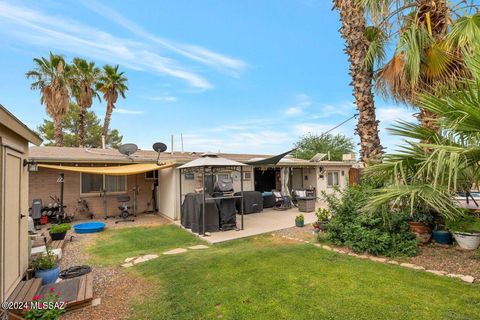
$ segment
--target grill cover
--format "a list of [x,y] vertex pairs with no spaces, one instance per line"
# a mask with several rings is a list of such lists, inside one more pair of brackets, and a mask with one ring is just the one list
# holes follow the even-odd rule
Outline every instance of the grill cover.
[[[244,214],[257,213],[263,211],[263,198],[261,193],[256,191],[244,191],[244,199],[243,197],[244,203]],[[236,199],[236,206],[237,212],[241,213],[241,199]],[[242,192],[238,192],[234,194],[236,195],[234,196],[240,196]]]
[[[203,198],[202,194],[189,193],[185,197],[184,201],[182,205],[181,216],[181,224],[186,228],[191,228],[192,232],[199,233],[197,232],[203,233],[202,208]],[[219,214],[216,202],[213,200],[207,200],[205,204],[205,209],[206,213],[205,218],[205,231],[210,232],[214,232],[219,230]]]

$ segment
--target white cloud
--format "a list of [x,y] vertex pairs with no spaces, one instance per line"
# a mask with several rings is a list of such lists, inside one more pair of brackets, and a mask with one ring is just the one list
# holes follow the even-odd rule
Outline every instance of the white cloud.
[[203,47],[196,45],[177,43],[152,34],[126,18],[113,9],[96,1],[90,1],[86,0],[81,2],[87,7],[98,14],[122,26],[136,35],[153,42],[159,45],[165,49],[169,50],[188,58],[223,71],[231,72],[236,75],[248,67],[247,63],[241,60],[217,53]]
[[119,108],[115,108],[114,111],[115,113],[126,114],[133,115],[137,115],[144,114],[144,112],[140,110],[132,110]]
[[399,120],[408,121],[415,121],[415,117],[413,115],[413,111],[403,107],[388,106],[386,107],[377,107],[376,112],[377,119],[381,122],[390,124],[394,122]]
[[178,100],[177,97],[169,95],[164,95],[162,96],[148,97],[147,99],[155,101],[170,102],[176,102]]
[[307,95],[303,93],[296,95],[296,102],[294,105],[287,108],[284,113],[287,116],[296,116],[300,115],[304,113],[306,109],[312,105],[312,99]]

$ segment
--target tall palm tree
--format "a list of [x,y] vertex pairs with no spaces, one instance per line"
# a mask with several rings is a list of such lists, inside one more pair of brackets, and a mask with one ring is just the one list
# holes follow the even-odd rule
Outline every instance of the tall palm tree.
[[79,147],[83,147],[85,144],[85,115],[87,111],[92,105],[94,96],[100,98],[95,87],[101,73],[99,68],[95,66],[95,62],[88,62],[84,59],[80,58],[74,58],[72,66],[73,69],[72,94],[74,96],[79,107],[79,121],[78,125]]
[[35,67],[26,73],[26,78],[33,78],[34,82],[30,85],[32,90],[40,90],[41,96],[41,103],[45,105],[47,113],[52,117],[54,125],[54,134],[56,146],[63,146],[63,133],[61,121],[67,112],[69,107],[70,98],[69,87],[70,68],[61,55],[56,55],[50,52],[48,59],[44,57],[33,59]]
[[[378,41],[372,42],[367,55],[366,64],[371,66],[377,63],[379,68],[376,74],[376,86],[380,93],[395,100],[414,106],[419,106],[418,97],[424,93],[432,93],[440,89],[446,89],[456,85],[459,80],[469,76],[464,61],[465,54],[480,41],[480,16],[476,14],[470,15],[478,5],[462,0],[453,1],[441,0],[359,0],[366,9],[369,20],[373,22]],[[427,110],[421,107],[417,117],[422,126],[432,129],[437,129],[436,116]],[[389,42],[396,43],[396,48],[391,59],[385,63],[377,57],[383,58]]]
[[103,93],[103,98],[107,101],[107,105],[103,129],[103,137],[108,135],[109,126],[112,113],[119,95],[123,98],[125,98],[125,93],[128,89],[127,84],[127,79],[124,75],[124,72],[118,72],[119,64],[114,67],[106,64],[103,68],[103,72],[98,81],[97,86],[97,90]]
[[368,41],[366,37],[366,25],[363,7],[358,2],[350,0],[333,0],[334,7],[339,11],[341,24],[340,32],[346,43],[345,53],[346,51],[350,65],[350,75],[352,79],[353,93],[359,114],[357,128],[356,130],[360,138],[360,146],[361,158],[364,163],[377,162],[381,160],[382,150],[378,133],[378,122],[376,118],[374,102],[374,97],[372,91],[373,69],[365,65],[364,60],[368,50]]

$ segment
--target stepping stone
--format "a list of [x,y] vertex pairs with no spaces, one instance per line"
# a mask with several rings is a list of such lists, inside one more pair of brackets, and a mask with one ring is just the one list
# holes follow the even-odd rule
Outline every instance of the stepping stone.
[[147,254],[149,255],[144,255],[142,258],[146,261],[158,258],[159,256],[155,254]]
[[126,258],[124,262],[127,263],[128,263],[134,260],[136,257],[129,257],[131,258]]
[[131,263],[128,263],[122,264],[122,267],[127,268],[132,267],[134,264],[130,262]]
[[147,261],[149,261],[143,258],[144,257],[140,257],[136,259],[133,261],[133,264],[137,264],[142,263]]
[[194,246],[188,247],[189,249],[194,250],[208,249],[209,247],[205,245],[196,245]]
[[443,271],[433,270],[427,270],[425,271],[439,276],[443,276],[447,274]]
[[187,249],[181,248],[178,248],[170,250],[162,253],[165,255],[171,255],[183,253],[187,251]]

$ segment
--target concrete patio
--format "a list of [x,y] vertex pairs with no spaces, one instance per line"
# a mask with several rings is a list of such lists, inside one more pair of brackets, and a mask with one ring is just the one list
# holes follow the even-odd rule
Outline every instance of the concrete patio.
[[[204,240],[212,244],[243,238],[288,228],[295,226],[295,217],[301,213],[296,207],[288,210],[282,211],[270,209],[266,209],[262,212],[253,214],[244,215],[244,230],[234,231],[236,230],[213,232],[206,236],[199,236]],[[308,213],[303,213],[305,220],[305,224],[313,223],[316,219],[315,212],[310,212]],[[237,214],[237,226],[241,227],[241,216]]]

